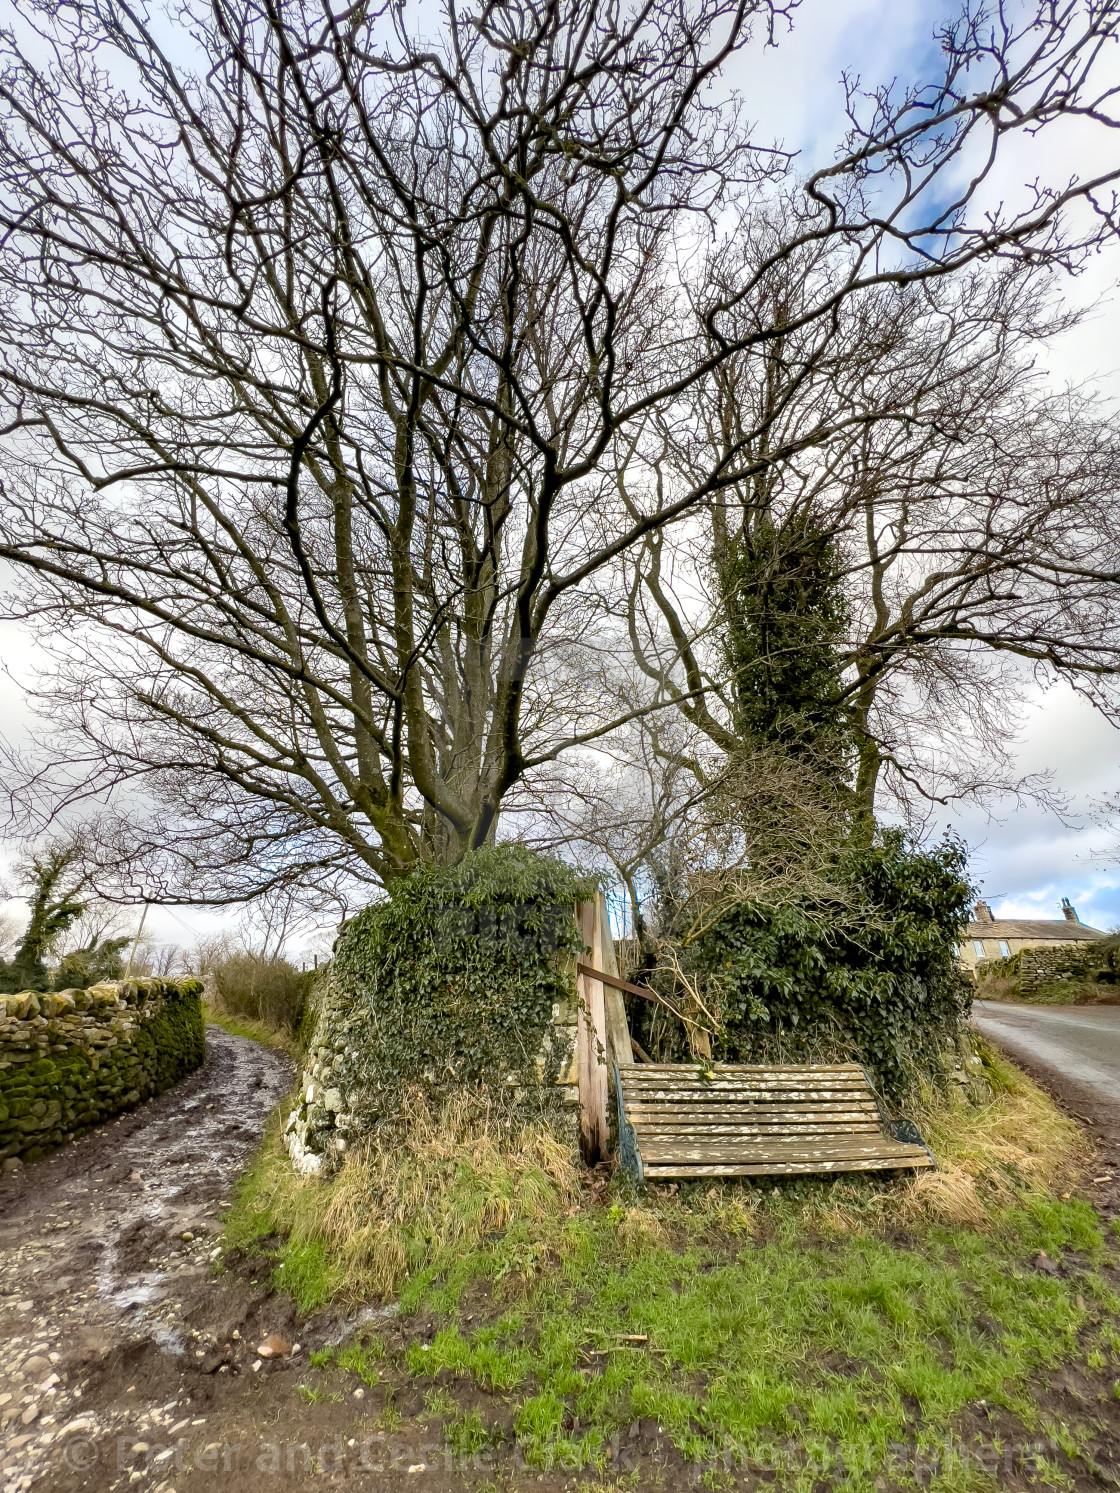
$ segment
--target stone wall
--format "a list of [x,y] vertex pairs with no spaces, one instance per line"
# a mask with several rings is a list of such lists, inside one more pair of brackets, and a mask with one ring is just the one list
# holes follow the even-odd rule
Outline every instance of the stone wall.
[[968,1027],[962,1025],[956,1041],[946,1045],[939,1059],[951,1092],[954,1088],[962,1098],[975,1105],[982,1106],[991,1103],[994,1096],[992,1088],[986,1076],[985,1065],[977,1049],[974,1035]]
[[141,979],[49,993],[27,991],[0,996],[0,1157],[6,1170],[37,1159],[101,1122],[163,1091],[201,1063],[204,1053],[201,981]]
[[988,979],[1013,982],[1020,997],[1029,998],[1043,988],[1063,982],[1096,982],[1103,974],[1109,984],[1116,978],[1115,961],[1119,950],[1112,938],[1074,943],[1023,948],[1008,959],[981,961],[977,967],[978,993],[983,996],[983,983]]
[[[285,1143],[295,1169],[305,1174],[328,1174],[336,1168],[354,1142],[370,1132],[371,1126],[364,1112],[360,1064],[361,1021],[357,1016],[334,1027],[320,1019],[301,1074],[299,1091],[285,1126]],[[560,1091],[563,1110],[571,1119],[572,1137],[575,1141],[578,1107],[578,1075],[576,1063],[576,1011],[574,1005],[555,1004],[551,1029],[545,1035],[536,1063],[539,1080],[544,1081],[546,1072],[560,1068],[555,1082]],[[511,1076],[506,1078],[507,1085],[515,1082]]]

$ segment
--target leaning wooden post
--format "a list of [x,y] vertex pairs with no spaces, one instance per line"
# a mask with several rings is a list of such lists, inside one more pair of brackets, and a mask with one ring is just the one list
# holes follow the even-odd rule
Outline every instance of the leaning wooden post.
[[[602,983],[581,972],[576,981],[578,1012],[577,1043],[581,1154],[588,1165],[593,1165],[605,1157],[608,1148],[609,1132],[607,1113],[608,1093],[607,1040],[604,988]],[[593,950],[595,942],[595,902],[580,902],[576,908],[576,923],[586,946]]]
[[[610,1065],[628,1066],[633,1064],[634,1060],[623,995],[619,986],[604,980],[604,997],[607,1053],[608,1061],[608,1086],[611,1080]],[[619,970],[604,897],[601,892],[596,894],[595,909],[594,939],[592,946],[591,964],[608,976],[618,978]]]

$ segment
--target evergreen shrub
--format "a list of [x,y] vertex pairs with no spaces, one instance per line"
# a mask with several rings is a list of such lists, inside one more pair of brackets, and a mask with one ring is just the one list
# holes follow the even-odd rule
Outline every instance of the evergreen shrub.
[[938,1079],[945,1047],[953,1043],[971,1004],[972,988],[958,967],[958,945],[974,893],[966,877],[964,848],[951,839],[931,850],[915,851],[899,831],[884,831],[872,846],[847,846],[837,851],[827,873],[836,896],[775,905],[746,900],[731,905],[700,938],[693,953],[694,968],[720,1006],[723,1022],[715,1055],[722,1060],[743,1062],[853,1060],[862,1062],[887,1098],[902,1098],[917,1073]]

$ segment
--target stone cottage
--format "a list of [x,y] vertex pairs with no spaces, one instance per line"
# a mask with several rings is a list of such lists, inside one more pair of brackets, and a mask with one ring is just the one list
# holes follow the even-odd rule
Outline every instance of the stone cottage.
[[967,925],[967,935],[960,945],[960,959],[963,967],[974,973],[980,961],[991,961],[1008,958],[1024,949],[1065,946],[1105,939],[1109,936],[1101,931],[1081,923],[1069,899],[1063,898],[1061,904],[1063,919],[1057,920],[995,919],[988,905],[982,901],[976,903],[974,919]]

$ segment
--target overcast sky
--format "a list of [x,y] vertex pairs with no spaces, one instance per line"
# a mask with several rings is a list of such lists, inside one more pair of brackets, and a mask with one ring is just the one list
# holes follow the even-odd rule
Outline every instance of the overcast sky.
[[[945,811],[939,823],[953,826],[971,846],[973,871],[997,914],[1057,917],[1060,897],[1069,896],[1084,921],[1105,928],[1120,924],[1120,855],[1110,849],[1120,838],[1092,813],[1095,800],[1120,789],[1120,739],[1117,732],[1065,685],[1034,692],[1018,753],[1023,773],[1049,769],[1072,806],[1066,822],[1035,807],[1010,807],[995,821],[979,810]],[[842,72],[859,73],[865,85],[930,75],[937,58],[931,38],[939,15],[956,9],[933,0],[803,0],[790,33],[782,32],[776,50],[753,48],[736,61],[730,79],[742,93],[762,141],[778,140],[799,152],[805,169],[830,157],[843,130]],[[1092,381],[1112,397],[1120,397],[1120,314],[1114,294],[1120,271],[1120,257],[1104,255],[1068,289],[1080,304],[1097,307],[1090,319],[1051,350],[1049,365],[1055,383]],[[1036,163],[1019,156],[1007,164],[1007,186],[1048,168],[1086,169],[1078,137],[1068,135],[1047,147]],[[162,940],[191,943],[192,930],[211,930],[219,920],[195,913],[153,911],[148,925]],[[0,675],[0,728],[10,739],[21,735],[28,709],[17,684]],[[0,654],[16,675],[25,677],[34,666],[29,648],[12,628],[0,625]]]
[[[1120,734],[1066,685],[1033,689],[1017,758],[1023,774],[1048,770],[1072,807],[1065,821],[1037,807],[1005,805],[995,821],[978,808],[943,811],[936,824],[956,830],[970,846],[972,871],[996,911],[1006,915],[1058,918],[1060,898],[1068,895],[1083,921],[1105,929],[1120,924],[1120,819],[1112,830],[1093,808],[1108,793],[1120,791]],[[736,80],[763,136],[780,136],[809,165],[822,164],[831,154],[843,130],[841,74],[858,74],[865,85],[932,75],[937,56],[931,40],[940,13],[949,17],[957,7],[926,0],[805,0],[777,50],[745,55]],[[1120,251],[1101,256],[1067,288],[1071,299],[1095,309],[1085,322],[1050,350],[1049,367],[1056,384],[1089,382],[1120,401],[1120,304],[1116,296]],[[1037,170],[1091,171],[1077,135],[1068,134],[1050,144],[1031,161],[1020,151],[1004,167],[1008,194]]]

